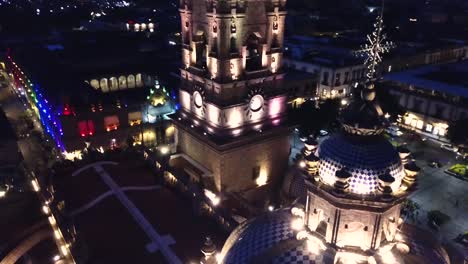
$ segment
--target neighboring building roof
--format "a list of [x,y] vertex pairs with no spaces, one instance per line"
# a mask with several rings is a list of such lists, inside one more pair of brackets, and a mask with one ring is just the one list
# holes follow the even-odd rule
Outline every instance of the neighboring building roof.
[[453,96],[460,96],[468,99],[468,81],[464,77],[468,75],[468,60],[462,62],[440,65],[431,65],[405,71],[390,73],[384,75],[383,80],[392,81],[409,85],[412,85],[423,89],[432,90],[443,93],[449,94]]
[[[64,40],[59,43],[50,44],[43,47],[26,47],[13,50],[12,58],[22,69],[35,85],[39,85],[42,92],[48,101],[56,105],[73,102],[71,103],[76,106],[98,103],[106,104],[107,101],[118,99],[124,104],[133,101],[140,101],[146,98],[147,89],[129,89],[117,92],[103,93],[92,88],[86,81],[96,78],[109,77],[140,73],[154,75],[165,80],[172,80],[170,73],[178,68],[177,64],[171,63],[172,53],[162,52],[163,49],[156,44],[153,50],[144,50],[139,45],[139,39],[133,39],[126,37],[118,38],[104,34],[76,33],[65,36]],[[175,81],[169,85],[175,87]]]

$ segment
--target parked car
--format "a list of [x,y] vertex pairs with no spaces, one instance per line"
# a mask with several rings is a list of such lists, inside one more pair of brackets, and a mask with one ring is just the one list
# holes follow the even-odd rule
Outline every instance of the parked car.
[[319,136],[322,137],[327,136],[329,134],[328,131],[324,130],[320,130],[319,132]]
[[468,160],[468,152],[464,152],[458,151],[456,153],[456,159],[459,160]]
[[441,148],[449,151],[457,153],[456,152],[458,151],[458,147],[455,146],[451,144],[441,144]]
[[429,160],[428,163],[429,166],[433,168],[439,168],[443,165],[437,160]]
[[399,128],[395,126],[391,126],[387,128],[386,131],[388,134],[394,137],[398,137],[403,135],[403,131],[402,133]]

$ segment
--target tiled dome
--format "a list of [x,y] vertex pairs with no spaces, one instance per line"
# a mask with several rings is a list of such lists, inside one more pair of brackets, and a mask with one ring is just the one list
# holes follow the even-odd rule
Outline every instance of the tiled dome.
[[221,257],[220,264],[238,264],[261,263],[284,264],[288,263],[297,264],[327,264],[332,263],[343,264],[348,263],[405,264],[416,263],[439,264],[445,264],[449,263],[447,254],[437,241],[431,234],[414,226],[406,225],[403,226],[400,234],[407,242],[409,252],[405,254],[398,251],[396,242],[390,251],[392,256],[388,258],[388,254],[383,250],[375,253],[373,262],[351,262],[344,256],[340,256],[338,252],[327,244],[325,249],[311,250],[308,248],[306,240],[300,240],[296,239],[296,231],[293,230],[291,224],[294,217],[288,208],[275,211],[245,222],[235,229],[228,238],[221,252]]
[[228,264],[253,263],[315,263],[316,259],[321,259],[324,257],[313,254],[305,249],[305,242],[301,240],[297,240],[291,225],[292,217],[289,209],[281,209],[256,218],[252,221],[246,221],[234,230],[226,242],[221,253],[223,259],[221,263]]
[[404,176],[403,168],[397,150],[382,136],[357,136],[344,133],[337,133],[326,140],[321,144],[318,151],[320,160],[319,173],[322,180],[326,183],[332,185],[335,181],[335,173],[344,167],[352,176],[349,181],[351,192],[362,194],[367,194],[376,191],[378,184],[378,176],[387,172],[396,179],[391,188],[396,191],[400,185],[401,181]]

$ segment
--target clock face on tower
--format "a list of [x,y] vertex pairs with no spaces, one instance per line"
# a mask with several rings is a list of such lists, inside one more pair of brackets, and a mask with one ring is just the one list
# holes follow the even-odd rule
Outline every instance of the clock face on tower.
[[194,103],[197,108],[201,108],[203,105],[203,98],[199,91],[196,91],[193,93]]
[[257,112],[261,110],[264,104],[264,100],[262,96],[258,94],[256,95],[255,95],[250,99],[249,106],[251,111],[253,112]]

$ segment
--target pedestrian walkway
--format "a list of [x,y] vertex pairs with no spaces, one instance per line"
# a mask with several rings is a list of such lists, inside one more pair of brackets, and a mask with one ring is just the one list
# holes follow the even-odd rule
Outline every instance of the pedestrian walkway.
[[[104,193],[99,196],[93,200],[81,207],[75,210],[69,215],[74,216],[75,216],[84,212],[92,208],[98,204],[103,200],[108,197],[112,196],[115,193],[111,190]],[[162,187],[158,185],[155,185],[151,186],[134,186],[122,187],[121,190],[124,191],[147,191],[156,190],[161,188]]]
[[169,246],[176,243],[170,235],[162,236],[156,232],[156,231],[153,227],[141,212],[125,194],[108,173],[104,170],[103,165],[118,165],[114,162],[103,161],[90,164],[74,172],[71,176],[77,176],[83,171],[92,168],[99,174],[102,180],[106,183],[113,193],[127,210],[140,227],[145,233],[151,241],[151,242],[146,245],[146,249],[150,252],[154,252],[160,250],[163,255],[169,263],[177,264],[182,263],[178,256],[173,252]]

